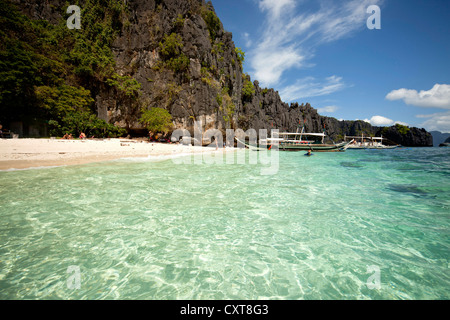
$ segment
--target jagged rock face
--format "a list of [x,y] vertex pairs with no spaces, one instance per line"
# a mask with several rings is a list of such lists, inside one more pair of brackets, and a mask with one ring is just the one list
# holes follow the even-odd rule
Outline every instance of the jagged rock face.
[[[321,116],[309,105],[294,103],[290,105],[282,101],[277,91],[270,89],[261,89],[257,80],[253,83],[255,91],[251,99],[242,100],[243,73],[238,61],[231,33],[226,32],[221,25],[214,43],[210,41],[207,25],[199,13],[198,6],[204,2],[192,1],[162,0],[159,6],[153,1],[140,1],[136,0],[129,3],[133,18],[132,27],[116,40],[114,48],[118,68],[125,73],[131,72],[130,65],[137,63],[137,69],[133,75],[142,85],[144,96],[150,106],[158,106],[158,91],[161,95],[168,94],[168,84],[175,83],[178,87],[177,93],[171,104],[165,106],[171,113],[177,128],[188,128],[192,133],[194,120],[201,121],[205,129],[212,128],[239,128],[245,130],[276,129],[295,132],[300,125],[304,125],[307,132],[321,132],[325,129],[328,135],[334,140],[340,140],[346,135],[357,135],[363,132],[375,135],[381,130],[363,121],[339,121],[335,119]],[[183,53],[190,58],[189,82],[185,82],[175,74],[167,73],[151,69],[161,60],[158,45],[165,35],[174,31],[173,22],[180,13],[185,19],[182,28],[177,31],[183,39]],[[397,143],[408,146],[430,146],[429,136],[420,130],[412,130],[407,137],[398,134],[393,128],[385,136]],[[224,120],[224,114],[216,99],[221,87],[228,87],[235,109],[229,122]],[[204,83],[201,70],[203,65],[215,70],[220,70],[219,74],[212,74],[213,85]],[[214,46],[221,43],[223,52],[213,52]],[[139,128],[139,123],[135,120],[135,126]],[[100,103],[99,110],[103,107]]]
[[[322,117],[308,104],[300,106],[296,104],[290,106],[282,101],[278,93],[272,89],[261,89],[257,81],[253,82],[255,91],[250,100],[243,101],[242,94],[243,82],[245,77],[239,63],[231,33],[225,31],[221,24],[217,33],[215,41],[211,41],[207,25],[200,13],[200,5],[205,6],[204,2],[195,0],[181,2],[176,0],[149,1],[135,0],[128,3],[130,24],[115,41],[113,47],[116,63],[116,71],[121,75],[129,74],[142,84],[141,102],[146,107],[163,107],[169,110],[173,117],[176,128],[186,128],[193,133],[194,121],[201,121],[204,128],[215,128],[223,130],[227,128],[255,129],[258,133],[260,129],[274,129],[295,131],[300,123],[305,122],[307,131],[322,131]],[[132,108],[123,111],[109,88],[105,87],[96,99],[99,116],[106,120],[131,129],[138,130],[142,128],[138,120],[138,113]],[[166,70],[161,70],[158,66],[162,59],[159,44],[165,36],[177,32],[183,40],[183,52],[189,59],[190,63],[187,74],[182,75]],[[234,106],[232,114],[226,120],[226,113],[218,102],[217,98],[223,88],[228,88],[228,92]],[[185,19],[182,26],[175,27],[174,22],[180,14]],[[203,72],[205,68],[209,70],[207,82]],[[135,113],[135,117],[128,121],[124,121],[125,114],[128,118]]]
[[383,137],[395,142],[404,146],[410,146],[415,147],[426,146],[433,147],[433,136],[424,129],[414,128],[410,128],[408,132],[405,134],[400,133],[398,129],[394,126],[395,127],[384,128],[379,130],[379,134],[383,133]]
[[13,3],[17,4],[24,13],[31,18],[37,20],[47,20],[53,24],[58,24],[63,17],[62,9],[63,5],[62,1],[58,0],[48,0],[44,1],[34,0],[12,0]]
[[[167,109],[173,117],[175,128],[188,129],[193,134],[195,121],[201,121],[204,130],[215,128],[223,131],[228,128],[248,130],[273,129],[295,132],[302,124],[307,132],[321,132],[325,129],[327,134],[334,140],[341,140],[346,135],[359,135],[363,132],[367,134],[379,135],[382,130],[362,121],[339,121],[333,118],[320,116],[309,104],[283,103],[277,91],[270,89],[262,89],[257,81],[253,81],[254,91],[249,98],[243,96],[244,83],[247,76],[243,74],[231,33],[225,31],[221,23],[215,33],[215,38],[212,42],[207,23],[202,16],[202,10],[214,11],[212,4],[206,4],[204,0],[127,0],[127,22],[112,46],[116,67],[115,71],[121,75],[130,75],[141,84],[141,93],[137,104],[122,103],[112,88],[101,83],[95,97],[98,116],[107,121],[126,128],[132,132],[144,135],[145,131],[139,121],[141,107],[161,107]],[[65,2],[60,0],[39,1],[35,0],[14,0],[29,17],[36,19],[46,19],[55,24],[62,19],[61,9]],[[166,35],[178,34],[182,40],[182,54],[187,57],[189,66],[182,72],[175,72],[162,65],[163,59],[160,45]],[[397,143],[407,146],[432,146],[432,137],[424,130],[413,128],[406,135],[402,135],[393,127],[386,132],[385,137]],[[228,108],[220,101],[228,99]],[[80,1],[81,7],[85,1]]]
[[[113,47],[116,63],[116,71],[122,75],[129,74],[142,84],[140,100],[141,107],[162,107],[168,109],[174,120],[175,127],[193,129],[194,121],[202,121],[203,126],[224,129],[233,126],[242,108],[241,98],[242,80],[242,71],[239,65],[231,33],[225,32],[222,25],[216,35],[215,41],[211,41],[207,25],[200,13],[201,7],[206,5],[200,0],[183,1],[173,0],[151,1],[135,0],[128,3],[130,24],[115,41]],[[160,46],[165,35],[176,33],[180,35],[183,43],[182,53],[189,58],[189,68],[181,74],[160,66],[162,60]],[[105,88],[96,98],[98,113],[101,118],[120,125],[124,123],[122,118],[124,114],[136,113],[128,123],[130,129],[142,129],[138,115],[134,109],[123,112],[108,90]],[[235,107],[233,116],[226,122],[216,98],[223,87],[229,88],[229,94]],[[208,80],[205,75],[201,67],[208,68]],[[184,18],[182,23],[175,23],[179,17]]]

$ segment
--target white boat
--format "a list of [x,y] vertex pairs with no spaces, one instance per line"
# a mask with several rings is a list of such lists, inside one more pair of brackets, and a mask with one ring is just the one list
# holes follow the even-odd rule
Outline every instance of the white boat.
[[259,145],[252,145],[236,138],[238,142],[244,145],[251,150],[258,151],[270,149],[274,146],[281,151],[305,151],[310,150],[316,152],[343,152],[350,146],[353,141],[347,142],[343,142],[338,144],[332,143],[325,143],[324,140],[327,134],[323,133],[304,133],[304,128],[302,128],[302,132],[291,133],[287,132],[280,133],[274,132],[272,138],[262,139],[259,141]]
[[279,150],[288,151],[305,151],[310,150],[316,152],[341,152],[346,150],[350,145],[353,141],[347,142],[337,143],[325,143],[324,140],[327,134],[323,133],[305,133],[302,128],[302,132],[290,133],[289,132],[275,133],[274,135],[279,137],[266,139],[266,144],[270,145],[277,142],[279,146]]
[[345,136],[344,141],[348,141],[346,140],[351,139],[354,141],[348,147],[348,149],[394,149],[400,146],[398,145],[388,146],[383,144],[383,140],[385,140],[386,139],[381,136],[382,137],[373,137],[367,136],[361,135],[363,136]]

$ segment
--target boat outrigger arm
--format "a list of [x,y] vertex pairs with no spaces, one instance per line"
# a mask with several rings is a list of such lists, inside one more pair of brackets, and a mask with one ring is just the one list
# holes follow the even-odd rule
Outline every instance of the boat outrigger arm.
[[240,144],[243,145],[249,149],[253,151],[262,151],[267,150],[267,146],[265,145],[261,147],[262,146],[253,145],[249,143],[245,143],[247,142],[241,140],[236,137],[235,136],[236,141]]
[[[302,133],[300,139],[301,140],[292,140],[284,138],[269,138],[260,140],[260,146],[248,143],[244,141],[240,140],[236,137],[236,140],[241,144],[245,146],[249,149],[255,151],[260,151],[270,149],[275,145],[279,150],[288,151],[292,151],[311,150],[317,152],[321,152],[344,151],[352,144],[354,140],[348,142],[344,142],[337,144],[323,144],[323,140],[326,134],[320,133]],[[320,137],[318,138],[322,137],[322,143],[317,144],[307,140],[302,140],[303,136]],[[278,135],[287,137],[292,136],[297,137],[300,133],[279,133]]]

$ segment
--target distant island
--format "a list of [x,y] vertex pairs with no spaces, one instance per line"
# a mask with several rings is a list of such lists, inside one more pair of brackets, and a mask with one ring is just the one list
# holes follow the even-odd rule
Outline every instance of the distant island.
[[450,147],[450,137],[448,138],[444,141],[445,142],[439,144],[439,147]]
[[433,138],[433,146],[436,147],[445,142],[449,142],[445,140],[448,140],[450,137],[450,133],[443,133],[439,131],[431,131],[430,133],[432,134]]
[[319,115],[309,103],[284,103],[278,92],[271,88],[262,88],[243,71],[245,53],[233,43],[232,34],[225,30],[211,3],[199,0],[159,0],[155,1],[137,0],[124,2],[118,1],[81,1],[82,21],[80,29],[69,30],[66,25],[68,5],[66,1],[18,1],[0,0],[2,11],[0,22],[3,47],[0,71],[0,124],[21,137],[38,137],[61,136],[67,133],[77,136],[82,132],[98,137],[148,136],[148,128],[142,120],[144,113],[150,109],[161,108],[170,113],[173,129],[185,128],[192,132],[195,121],[201,121],[205,128],[228,129],[276,129],[295,132],[301,122],[309,132],[322,132],[323,128],[334,141],[342,140],[345,135],[382,135],[393,143],[408,146],[433,146],[433,138],[425,129],[411,128],[400,125],[389,127],[374,127],[363,121],[343,121]]

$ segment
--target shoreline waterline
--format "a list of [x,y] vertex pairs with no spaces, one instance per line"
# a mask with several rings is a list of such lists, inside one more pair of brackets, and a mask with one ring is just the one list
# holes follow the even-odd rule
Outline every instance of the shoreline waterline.
[[196,146],[189,146],[177,144],[167,144],[156,142],[150,142],[138,140],[120,139],[90,140],[67,140],[45,139],[2,139],[0,142],[0,171],[9,171],[53,167],[79,165],[93,163],[126,159],[147,160],[151,158],[166,160],[182,156],[187,156],[199,154],[208,154],[218,152],[225,152],[234,151],[234,148],[219,149]]

